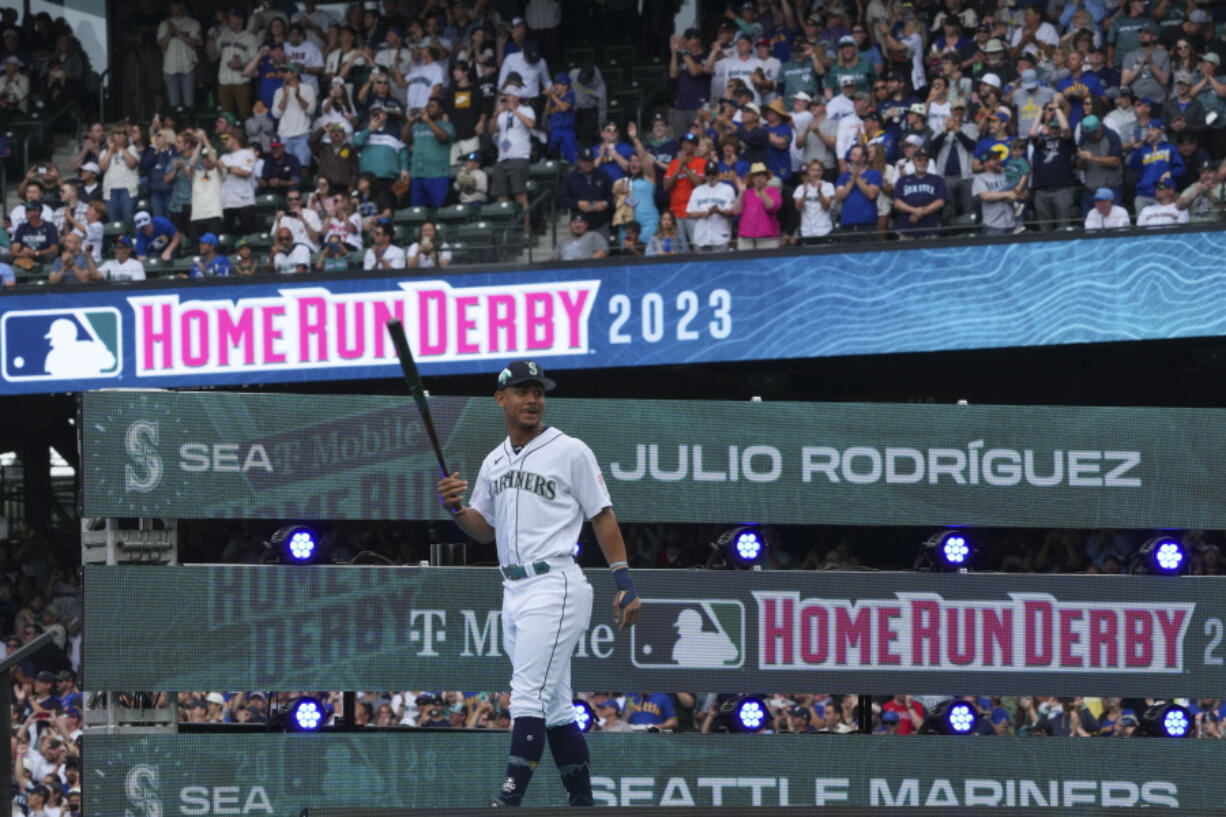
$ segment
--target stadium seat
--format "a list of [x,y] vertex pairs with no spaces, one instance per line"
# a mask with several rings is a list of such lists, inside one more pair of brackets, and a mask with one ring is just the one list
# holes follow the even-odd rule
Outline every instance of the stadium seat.
[[440,224],[458,224],[467,222],[471,220],[474,214],[473,209],[464,204],[458,204],[438,209],[435,213],[435,219]]
[[603,61],[607,63],[616,62],[627,64],[634,62],[637,56],[635,47],[631,45],[605,45],[602,52]]
[[223,254],[227,254],[233,250],[233,245],[236,239],[232,234],[222,233],[217,235],[218,241],[217,251]]
[[260,232],[247,235],[243,240],[252,248],[253,254],[259,255],[264,254],[271,248],[273,242],[270,234],[266,232]]
[[417,226],[426,221],[431,219],[432,213],[430,208],[417,206],[394,211],[393,216],[393,221],[395,225]]
[[151,205],[148,199],[141,198],[137,200],[134,206],[134,213],[142,210],[151,210]]
[[267,193],[256,196],[255,207],[259,210],[271,210],[273,211],[285,208],[285,198],[279,194],[273,193]]
[[646,64],[633,67],[630,72],[632,81],[642,88],[650,88],[654,86],[665,84],[669,79],[667,66]]
[[170,266],[169,263],[164,261],[159,258],[149,258],[143,263],[147,278],[158,278],[167,277],[167,270]]
[[594,63],[596,60],[595,50],[589,47],[566,47],[563,52],[563,62],[568,65],[580,66],[589,61]]
[[533,179],[537,179],[550,184],[556,184],[562,174],[562,164],[555,160],[545,160],[529,167],[529,177]]
[[523,209],[517,201],[506,201],[487,204],[482,207],[479,213],[479,221],[488,222],[495,225],[509,223],[521,215]]

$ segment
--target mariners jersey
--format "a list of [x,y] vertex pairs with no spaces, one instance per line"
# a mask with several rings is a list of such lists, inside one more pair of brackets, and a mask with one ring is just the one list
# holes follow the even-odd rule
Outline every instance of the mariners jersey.
[[516,454],[508,438],[487,456],[481,466],[469,504],[494,528],[500,564],[528,564],[541,560],[569,555],[577,542],[583,522],[612,504],[595,456],[586,444],[552,427],[547,427]]

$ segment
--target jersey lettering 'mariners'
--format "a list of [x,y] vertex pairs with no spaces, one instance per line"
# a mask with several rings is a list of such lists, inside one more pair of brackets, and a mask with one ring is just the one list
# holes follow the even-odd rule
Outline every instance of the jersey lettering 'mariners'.
[[520,470],[511,470],[491,481],[492,494],[497,496],[507,489],[525,490],[536,494],[546,499],[552,500],[556,498],[556,481],[531,472]]

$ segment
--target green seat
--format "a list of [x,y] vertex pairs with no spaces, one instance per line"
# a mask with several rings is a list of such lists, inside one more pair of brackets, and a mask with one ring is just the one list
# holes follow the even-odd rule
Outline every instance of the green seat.
[[518,201],[511,200],[509,201],[492,203],[484,205],[479,212],[479,221],[484,222],[505,223],[513,220],[521,215],[522,209]]
[[159,258],[152,257],[143,262],[147,278],[154,278],[165,277],[170,264]]
[[631,72],[634,81],[641,87],[650,87],[663,84],[668,81],[668,67],[657,65],[641,65],[633,68]]
[[628,64],[634,62],[636,58],[636,51],[634,46],[630,45],[606,45],[603,49],[603,60],[607,63],[616,62],[624,64]]
[[426,221],[431,220],[432,213],[430,208],[418,206],[398,210],[393,212],[393,221],[395,225],[417,226]]
[[470,221],[474,214],[473,209],[463,204],[459,204],[438,209],[435,214],[435,218],[439,224],[461,224]]
[[285,208],[285,198],[279,194],[273,193],[267,193],[256,196],[255,205],[257,209],[279,210]]
[[114,221],[106,223],[104,227],[104,237],[112,237],[124,234],[131,234],[133,231],[133,226],[130,222],[124,221]]
[[530,166],[529,171],[529,177],[539,179],[555,179],[561,176],[562,168],[562,164],[555,160],[546,160]]
[[563,52],[563,60],[566,64],[581,65],[589,61],[594,63],[596,59],[595,50],[589,47],[566,47]]
[[453,233],[455,240],[469,245],[482,246],[493,246],[498,242],[500,230],[506,226],[484,221],[479,221],[473,223],[460,226]]
[[393,230],[393,242],[397,244],[409,244],[416,240],[417,232],[416,227],[411,227],[401,224],[395,224]]
[[273,243],[272,236],[265,231],[260,233],[255,233],[244,236],[243,240],[252,248],[253,254],[257,254],[265,253],[270,249]]
[[235,238],[232,234],[222,233],[217,235],[218,243],[217,251],[223,254],[227,254],[232,251]]

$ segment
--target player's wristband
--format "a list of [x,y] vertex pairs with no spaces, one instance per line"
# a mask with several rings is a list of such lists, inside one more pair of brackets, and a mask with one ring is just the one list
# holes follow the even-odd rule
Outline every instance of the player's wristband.
[[628,568],[628,563],[625,561],[618,561],[610,564],[610,570],[616,571],[620,568]]
[[620,605],[622,609],[626,608],[637,596],[633,580],[628,569],[620,569],[614,571],[614,577],[616,586],[618,591],[626,591],[622,599]]

